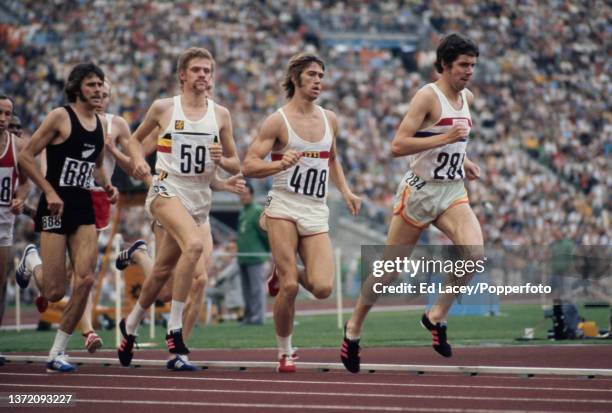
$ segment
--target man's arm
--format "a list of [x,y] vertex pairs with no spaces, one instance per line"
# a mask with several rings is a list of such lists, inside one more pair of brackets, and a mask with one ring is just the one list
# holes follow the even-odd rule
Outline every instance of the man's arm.
[[[23,173],[22,169],[18,167],[18,175],[19,183],[17,189],[13,198],[11,201],[10,212],[17,215],[23,212],[24,203],[27,196],[29,192],[31,186],[30,181],[25,173]],[[20,154],[25,147],[26,143],[21,139],[15,139],[15,143],[18,161]]]
[[336,141],[337,129],[337,119],[335,114],[331,111],[325,111],[332,126],[333,134],[333,140],[330,155],[330,163],[329,167],[330,171],[330,178],[331,180],[341,193],[344,200],[352,215],[358,215],[361,205],[361,199],[352,193],[348,186],[341,163],[337,157]]
[[243,173],[246,177],[261,178],[266,177],[287,169],[297,163],[301,155],[292,150],[285,151],[281,160],[268,162],[263,159],[271,152],[277,139],[282,122],[279,112],[275,112],[265,120],[257,137],[253,140],[245,158],[243,165]]
[[[466,173],[466,178],[469,180],[475,180],[480,178],[480,172],[481,174],[480,168],[476,163],[468,159],[467,154],[464,160],[464,169]],[[468,89],[466,89],[467,100],[470,107],[474,101],[474,96],[472,92]]]
[[104,189],[111,203],[115,204],[118,199],[118,193],[116,188],[111,184],[110,179],[106,174],[103,167],[104,151],[102,150],[99,154],[96,160],[96,164],[93,172],[93,176],[98,185]]
[[233,135],[233,131],[230,113],[228,109],[217,104],[215,108],[221,120],[221,126],[219,131],[220,145],[214,144],[209,147],[211,158],[216,164],[226,171],[232,174],[236,174],[240,172],[240,161],[236,153],[236,149]]
[[402,121],[398,130],[392,142],[391,147],[392,154],[396,157],[414,154],[458,141],[468,135],[468,130],[464,123],[454,125],[449,132],[429,137],[415,137],[416,132],[421,128],[427,116],[433,109],[435,102],[435,93],[427,88],[421,90],[416,94],[411,102],[407,113]]
[[40,126],[33,135],[19,155],[19,166],[23,171],[44,193],[48,204],[48,208],[53,215],[61,216],[63,210],[63,202],[59,197],[51,185],[44,177],[36,164],[35,157],[59,134],[61,123],[68,115],[66,111],[60,107],[50,112],[45,118]]
[[112,130],[117,131],[117,133],[115,137],[108,135],[105,138],[105,145],[109,152],[116,160],[120,168],[128,174],[131,174],[131,160],[129,156],[122,152],[122,150],[117,146],[117,142],[125,151],[128,148],[130,135],[130,130],[126,120],[119,116],[113,116],[112,120],[113,124]]
[[152,105],[145,116],[144,120],[131,136],[128,143],[128,153],[131,160],[132,173],[134,177],[144,181],[150,174],[150,168],[144,157],[142,146],[142,142],[152,133],[159,135],[161,128],[160,120],[164,110],[164,106],[163,101],[157,100]]

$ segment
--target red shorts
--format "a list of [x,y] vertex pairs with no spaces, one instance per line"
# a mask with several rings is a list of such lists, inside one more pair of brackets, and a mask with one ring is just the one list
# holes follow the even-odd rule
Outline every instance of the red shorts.
[[109,226],[110,222],[111,209],[111,205],[106,192],[102,191],[91,191],[92,202],[94,211],[96,229],[100,231],[104,230]]

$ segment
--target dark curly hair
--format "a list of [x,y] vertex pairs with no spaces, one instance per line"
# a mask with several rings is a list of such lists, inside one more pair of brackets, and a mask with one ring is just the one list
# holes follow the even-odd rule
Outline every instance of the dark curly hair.
[[74,103],[81,92],[81,84],[83,80],[90,75],[93,74],[100,78],[104,83],[105,75],[101,68],[91,62],[79,63],[72,69],[69,75],[64,89],[68,100],[70,103]]

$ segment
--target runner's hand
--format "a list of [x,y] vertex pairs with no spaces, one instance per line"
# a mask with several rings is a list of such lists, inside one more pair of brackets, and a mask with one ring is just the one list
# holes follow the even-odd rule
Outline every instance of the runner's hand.
[[349,191],[345,194],[343,194],[343,197],[346,204],[349,210],[353,216],[354,216],[358,215],[361,207],[362,202],[361,198]]
[[146,160],[142,159],[142,160],[137,162],[134,167],[133,172],[133,176],[138,179],[142,181],[145,181],[146,177],[151,175],[150,174],[150,167],[146,161]]
[[104,189],[111,204],[115,204],[118,200],[119,196],[119,192],[115,186],[108,184],[110,185],[105,186]]
[[480,167],[475,163],[467,159],[464,163],[464,170],[466,174],[467,179],[470,180],[474,180],[479,179],[480,175]]
[[448,143],[453,143],[468,137],[470,129],[466,123],[462,122],[460,123],[456,123],[447,133]]
[[245,188],[246,181],[241,173],[229,177],[226,181],[226,191],[233,193],[240,195],[244,192]]
[[221,144],[217,143],[213,143],[208,146],[208,149],[211,160],[216,164],[219,165],[221,161],[222,157],[222,148]]
[[283,158],[280,160],[282,169],[285,170],[297,164],[300,159],[302,155],[301,153],[295,151],[290,149],[291,150],[287,150],[283,155]]
[[19,198],[13,198],[11,202],[10,208],[10,212],[15,215],[18,215],[22,213],[24,208],[24,200]]
[[55,191],[48,193],[44,193],[47,201],[47,207],[50,212],[52,216],[58,216],[58,217],[63,215],[63,211],[64,203]]

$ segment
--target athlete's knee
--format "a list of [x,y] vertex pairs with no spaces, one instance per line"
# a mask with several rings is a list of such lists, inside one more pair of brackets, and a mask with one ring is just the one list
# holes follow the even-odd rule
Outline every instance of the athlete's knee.
[[50,302],[57,302],[61,300],[65,295],[66,291],[66,287],[56,286],[52,286],[50,287],[45,289],[44,294],[45,298]]
[[323,299],[327,298],[331,295],[333,288],[331,284],[320,284],[322,285],[317,285],[313,286],[313,290],[310,292],[318,299]]
[[485,256],[484,251],[484,247],[481,245],[464,245],[462,246],[458,246],[459,250],[459,254],[462,259],[468,261],[476,263],[480,261],[484,260]]
[[196,275],[196,276],[193,281],[192,286],[192,291],[196,293],[203,291],[207,283],[207,276],[202,274],[203,275]]
[[72,287],[76,290],[82,291],[89,292],[93,286],[95,282],[95,278],[93,274],[89,273],[90,274],[87,274],[75,277],[74,286]]
[[285,295],[289,297],[296,297],[299,289],[299,283],[294,279],[287,279],[283,280],[281,277],[280,284],[280,289],[284,295]]
[[200,239],[189,240],[186,246],[184,252],[190,259],[190,261],[195,262],[199,259],[203,252],[204,248],[204,244]]
[[161,282],[166,282],[171,275],[174,265],[159,263],[156,262],[151,273],[151,277]]
[[172,298],[172,291],[170,290],[162,290],[158,296],[158,300],[164,303],[170,302]]

